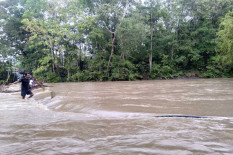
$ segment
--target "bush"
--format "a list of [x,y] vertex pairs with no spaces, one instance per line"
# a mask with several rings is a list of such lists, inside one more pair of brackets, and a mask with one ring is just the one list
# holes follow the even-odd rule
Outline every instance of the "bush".
[[14,81],[15,79],[15,77],[13,73],[11,72],[13,71],[10,71],[10,76],[8,80],[9,81],[6,81],[8,77],[8,72],[7,70],[12,70],[12,65],[10,63],[6,62],[7,63],[3,62],[0,62],[0,84],[6,83],[6,82],[10,83]]
[[166,65],[162,66],[159,64],[153,64],[152,71],[151,75],[150,73],[150,78],[155,79],[157,78],[162,79],[169,79],[179,77],[183,75],[183,72],[179,71],[176,70],[176,68],[175,70],[173,66]]
[[41,67],[39,68],[33,72],[34,76],[35,77],[45,82],[49,82],[54,83],[61,82],[61,78],[56,74],[51,72],[52,71],[45,71],[48,70],[44,67]]
[[220,61],[220,57],[216,56],[217,57],[212,57],[210,61],[208,67],[207,65],[206,70],[203,71],[201,75],[201,77],[208,78],[210,78],[223,77],[225,72],[227,72],[226,68],[225,68],[219,63]]
[[71,80],[72,82],[79,81],[83,81],[81,82],[86,81],[86,78],[84,72],[77,72],[77,73],[71,76]]
[[56,83],[61,81],[60,77],[56,74],[51,72],[48,72],[46,75],[46,80],[45,78],[46,82]]
[[7,71],[6,73],[5,68],[1,67],[0,70],[0,77],[1,81],[0,79],[0,84],[4,83],[7,78]]
[[137,73],[137,69],[136,68],[130,61],[120,59],[120,58],[115,56],[113,60],[111,73],[110,80],[113,81],[126,81],[124,80],[130,81],[138,79],[140,79],[143,77]]

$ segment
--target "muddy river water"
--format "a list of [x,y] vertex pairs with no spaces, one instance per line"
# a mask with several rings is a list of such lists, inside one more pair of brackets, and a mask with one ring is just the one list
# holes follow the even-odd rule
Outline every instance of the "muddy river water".
[[[108,155],[113,154],[177,154],[181,155],[192,154],[233,154],[233,79],[197,79],[193,80],[167,80],[123,82],[102,82],[70,83],[48,84],[51,86],[44,91],[40,90],[34,90],[35,95],[33,98],[24,101],[20,99],[20,93],[16,93],[0,94],[0,154],[5,155],[46,154],[44,155],[63,154],[104,154]],[[51,99],[51,92],[55,92],[55,97]]]

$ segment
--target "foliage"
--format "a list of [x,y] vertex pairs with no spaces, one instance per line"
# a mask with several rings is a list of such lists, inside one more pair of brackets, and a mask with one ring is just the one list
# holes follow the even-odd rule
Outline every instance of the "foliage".
[[165,65],[164,66],[159,64],[153,64],[152,72],[150,76],[153,79],[170,79],[179,77],[183,75],[182,71],[181,71],[174,69],[174,67],[173,66]]
[[7,73],[5,64],[0,62],[0,78],[1,76],[0,80],[0,84],[2,84],[6,81],[7,77]]
[[134,80],[141,78],[142,78],[137,72],[135,65],[131,63],[132,62],[126,60],[122,60],[119,56],[116,56],[113,58],[113,62],[112,67],[113,68],[110,79],[112,81],[120,81],[125,80],[129,81]]
[[233,64],[233,11],[228,13],[227,13],[225,17],[221,23],[220,28],[220,32],[219,30],[218,34],[220,38],[220,48],[222,53],[222,57],[224,64],[231,65]]
[[83,81],[91,81],[157,79],[167,79],[180,77],[189,72],[197,72],[203,77],[213,78],[218,77],[233,77],[233,42],[232,38],[233,12],[233,0],[219,0],[215,1],[209,0],[165,0],[161,1],[157,0],[145,0],[144,3],[134,0],[65,0],[67,1],[59,0],[54,1],[48,0],[6,0],[0,2],[0,58],[4,58],[4,61],[0,60],[1,67],[0,80],[6,79],[5,74],[7,68],[5,60],[9,60],[13,65],[20,64],[20,68],[28,72],[32,72],[34,76],[48,82]]
[[15,80],[15,76],[16,75],[12,74],[12,63],[9,61],[1,62],[0,60],[0,84],[10,83]]

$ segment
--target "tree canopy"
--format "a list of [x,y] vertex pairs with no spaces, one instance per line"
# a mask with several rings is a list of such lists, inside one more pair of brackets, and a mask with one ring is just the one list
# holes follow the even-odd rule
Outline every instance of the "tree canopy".
[[37,78],[50,82],[73,81],[91,81],[153,79],[166,79],[187,76],[210,77],[233,77],[233,0],[145,0],[144,2],[135,0],[20,0],[6,0],[0,2],[0,81],[6,80],[6,73],[9,69],[13,70],[16,66],[25,71],[30,72]]

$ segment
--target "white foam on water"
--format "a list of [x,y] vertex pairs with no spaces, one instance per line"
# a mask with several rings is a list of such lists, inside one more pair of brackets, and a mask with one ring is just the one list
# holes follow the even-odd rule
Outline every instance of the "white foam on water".
[[121,119],[130,119],[139,118],[152,117],[153,115],[154,114],[144,113],[137,113],[125,112],[111,111],[97,110],[86,108],[85,108],[81,110],[83,112],[98,116],[99,117],[101,117],[107,119],[116,119],[114,118]]
[[[167,108],[163,106],[158,106],[146,104],[124,104],[121,106],[125,107],[129,107],[127,106],[132,107],[139,107],[152,108]],[[179,108],[181,107],[176,107]]]
[[49,108],[45,105],[40,103],[40,102],[33,99],[32,99],[28,102],[30,102],[31,105],[32,103],[35,107],[45,110],[49,110]]

